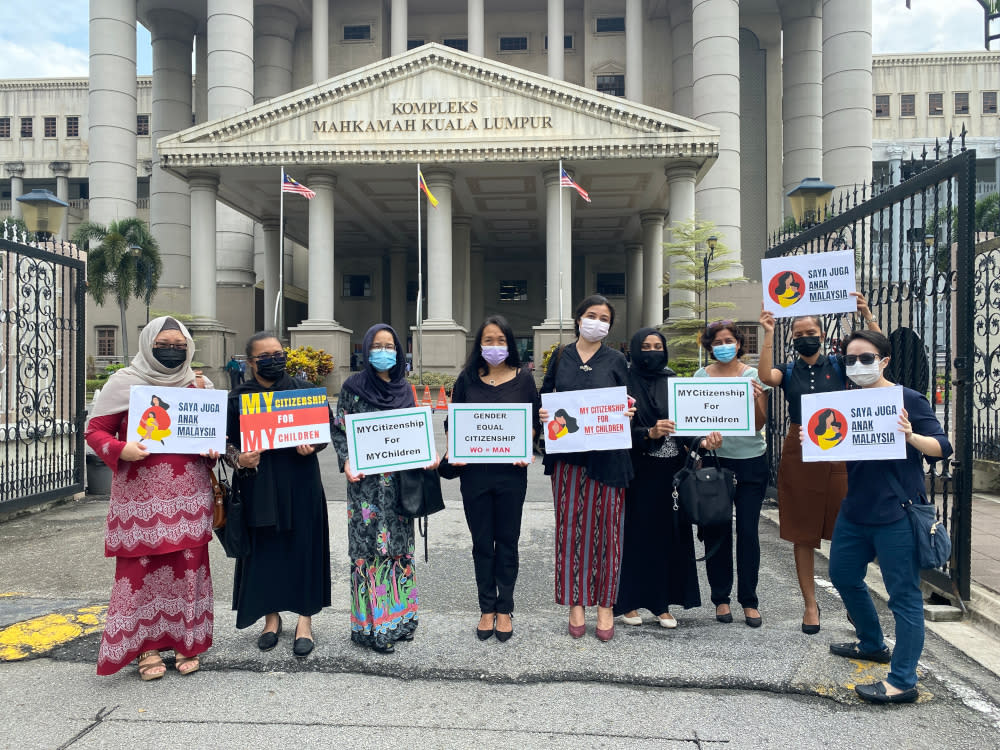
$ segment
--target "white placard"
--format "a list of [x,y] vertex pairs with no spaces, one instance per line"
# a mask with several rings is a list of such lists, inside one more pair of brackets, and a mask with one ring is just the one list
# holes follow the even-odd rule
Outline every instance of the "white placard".
[[630,421],[626,413],[628,409],[628,395],[624,386],[541,394],[542,407],[548,411],[550,419],[543,427],[547,454],[622,449],[630,449],[632,445]]
[[856,461],[902,459],[906,457],[905,435],[899,429],[898,421],[903,409],[903,387],[894,386],[803,395],[801,399],[804,438],[802,453],[804,462],[833,461]]
[[531,462],[533,457],[532,440],[532,403],[448,403],[448,453],[450,462],[467,463],[498,463]]
[[751,436],[756,433],[752,381],[747,378],[684,378],[678,377],[668,380],[668,413],[677,426],[675,434],[682,436],[694,436],[705,435],[710,432],[719,432],[726,436]]
[[435,453],[431,412],[428,407],[408,408],[346,415],[345,419],[350,465],[354,473],[387,473],[426,466],[434,461]]
[[845,250],[765,259],[761,261],[764,309],[779,317],[854,312],[857,308],[856,298],[849,293],[856,291],[855,270],[855,255],[853,250]]
[[152,386],[132,386],[130,390],[129,416],[126,441],[138,441],[152,453],[199,454],[212,450],[225,453],[227,409],[227,391],[197,388],[175,388]]

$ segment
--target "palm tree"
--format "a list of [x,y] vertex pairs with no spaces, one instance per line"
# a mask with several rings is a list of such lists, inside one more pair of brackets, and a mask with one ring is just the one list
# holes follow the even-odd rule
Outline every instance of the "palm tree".
[[111,222],[107,226],[90,222],[82,223],[73,236],[73,242],[87,251],[87,276],[88,292],[98,305],[103,305],[106,296],[113,295],[120,308],[123,346],[123,363],[128,359],[128,337],[126,321],[126,310],[131,299],[143,299],[148,306],[157,287],[162,268],[158,244],[144,221],[137,218],[129,218]]

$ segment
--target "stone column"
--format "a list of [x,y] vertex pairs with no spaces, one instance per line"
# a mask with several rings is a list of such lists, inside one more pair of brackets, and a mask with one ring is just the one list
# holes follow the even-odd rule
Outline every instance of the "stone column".
[[281,251],[280,253],[281,238],[279,216],[264,216],[262,223],[262,228],[264,247],[264,261],[263,265],[264,291],[263,307],[264,311],[264,329],[276,331],[277,326],[275,313],[279,287]]
[[137,204],[136,77],[136,26],[137,6],[135,0],[91,0],[90,5],[90,40],[88,108],[89,130],[88,135],[89,221],[102,224],[136,215]]
[[641,103],[643,99],[643,29],[644,25],[643,0],[626,0],[626,9],[625,16],[626,32],[625,36],[626,48],[625,94],[626,99]]
[[318,83],[329,79],[329,0],[312,0],[312,16],[313,20],[312,33],[312,57],[313,83]]
[[23,162],[9,162],[5,164],[5,169],[10,178],[11,190],[11,216],[20,220],[23,216],[22,204],[15,199],[24,194],[23,176],[25,171],[25,167]]
[[664,291],[662,286],[663,268],[663,230],[666,212],[658,210],[648,210],[639,213],[642,231],[643,245],[643,324],[647,326],[659,327],[665,318],[663,302]]
[[1000,140],[996,140],[993,145],[995,156],[995,186],[1000,193]]
[[669,8],[669,16],[671,31],[673,103],[670,110],[675,113],[688,117],[692,117],[693,75],[692,26],[692,13],[691,0],[671,0]]
[[630,335],[642,327],[643,309],[643,243],[627,243],[625,247],[627,263],[626,269],[627,319],[627,329]]
[[[720,237],[733,252],[735,260],[740,258],[741,185],[740,143],[739,0],[693,0],[692,11],[693,57],[693,116],[720,129],[719,158],[708,171],[696,190],[697,212],[700,218],[713,222]],[[738,266],[730,272],[735,276],[742,276],[742,267]]]
[[394,56],[406,52],[408,45],[408,0],[391,0],[391,38],[390,43],[391,55]]
[[195,63],[194,110],[196,125],[207,121],[207,83],[208,51],[208,40],[206,31],[199,31],[195,36]]
[[[695,214],[695,182],[698,172],[698,165],[691,162],[680,162],[668,166],[665,170],[669,188],[669,214],[671,227],[693,218]],[[694,302],[694,293],[673,289],[670,293],[669,319],[674,320],[694,317],[694,311],[677,305],[681,301]],[[669,266],[671,283],[686,277],[691,279],[691,274],[681,271],[682,258],[670,258]],[[677,241],[673,234],[670,241]]]
[[[561,188],[559,182],[559,170],[557,166],[543,172],[546,195],[546,317],[543,323],[535,327],[534,346],[536,363],[540,365],[543,352],[556,343],[567,343],[574,338],[572,316],[573,292],[572,243],[572,211],[571,190]],[[536,368],[536,379],[541,379],[541,366]],[[562,282],[562,304],[560,304],[560,275]],[[560,335],[560,319],[562,323],[562,335]]]
[[547,21],[548,48],[547,53],[547,73],[550,78],[563,81],[565,77],[564,66],[565,53],[564,48],[564,39],[565,35],[564,26],[565,17],[564,0],[548,0],[547,7],[548,12]]
[[[69,162],[57,161],[49,163],[49,167],[56,177],[56,196],[61,200],[69,203],[69,189],[68,184],[69,174],[71,166]],[[68,239],[68,233],[69,211],[67,210],[64,214],[59,230],[56,234],[62,239]],[[12,193],[12,201],[16,201],[17,195]]]
[[388,286],[383,285],[390,295],[390,323],[402,339],[406,339],[408,318],[406,293],[407,285],[407,273],[408,251],[406,245],[396,244],[391,247],[389,253],[389,263],[390,277]]
[[160,168],[156,148],[158,140],[190,127],[192,107],[192,45],[195,28],[195,20],[184,13],[167,9],[158,9],[148,13],[151,30],[153,71],[152,90],[151,131],[153,148],[152,171],[150,179],[150,229],[159,246],[163,265],[160,281],[162,287],[183,288],[191,282],[191,208],[189,187],[186,181]]
[[471,232],[471,217],[463,215],[456,215],[453,219],[452,235],[453,239],[453,307],[455,320],[460,325],[471,331],[470,312],[471,305],[470,290],[470,254]]
[[473,244],[470,249],[470,329],[476,330],[486,316],[486,297],[484,288],[485,270],[485,253],[483,247]]
[[871,179],[872,134],[872,0],[823,0],[822,41],[823,172],[822,178],[840,189],[835,194]]
[[484,0],[467,0],[468,26],[468,53],[481,57],[485,57],[485,19]]
[[902,176],[901,165],[906,153],[906,149],[902,145],[893,143],[887,146],[886,151],[889,158],[890,176],[890,183],[894,186],[902,183]]
[[253,106],[254,78],[253,49],[254,41],[253,0],[207,0],[207,24],[208,42],[207,65],[207,107],[209,121],[229,116]]
[[191,202],[192,230],[191,235],[192,250],[191,259],[191,295],[190,310],[194,317],[214,321],[216,317],[216,203],[219,181],[218,175],[211,173],[194,173],[189,179]]
[[[782,61],[783,191],[786,195],[806,177],[823,177],[823,156],[822,11],[821,0],[785,0],[780,5],[783,34],[783,57]],[[790,206],[786,196],[784,214],[791,216]]]
[[292,91],[293,46],[297,27],[297,17],[290,10],[274,5],[262,5],[255,8],[254,29],[255,33],[254,44],[254,98],[255,102],[264,101]]

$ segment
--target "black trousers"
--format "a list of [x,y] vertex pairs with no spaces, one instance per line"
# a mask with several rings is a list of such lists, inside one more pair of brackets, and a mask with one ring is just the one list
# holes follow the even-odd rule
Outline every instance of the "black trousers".
[[465,515],[473,543],[472,551],[481,613],[498,612],[508,614],[513,612],[513,594],[519,567],[518,545],[527,481],[526,468],[500,464],[496,465],[481,464],[465,466],[461,474],[461,488]]
[[[719,459],[722,466],[735,472],[737,480],[735,500],[736,534],[736,562],[738,575],[737,598],[741,607],[758,609],[757,588],[760,564],[759,519],[768,480],[768,465],[766,454],[757,457],[745,459]],[[710,549],[717,541],[721,541],[720,547],[706,562],[706,571],[711,590],[711,599],[714,605],[730,603],[730,595],[733,584],[733,545],[731,524],[704,528],[703,535],[706,549]]]

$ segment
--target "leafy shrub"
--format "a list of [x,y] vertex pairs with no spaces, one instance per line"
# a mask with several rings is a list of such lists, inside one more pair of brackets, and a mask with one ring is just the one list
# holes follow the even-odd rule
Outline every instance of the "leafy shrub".
[[105,374],[104,377],[106,378],[116,371],[123,368],[128,366],[128,365],[121,363],[108,364],[104,369]]
[[333,372],[334,364],[333,357],[321,349],[315,349],[310,346],[293,349],[289,348],[285,350],[287,357],[286,371],[293,376],[303,377],[315,385],[320,385],[326,376]]
[[422,384],[416,372],[412,372],[406,376],[409,383],[418,386],[418,397],[422,397],[421,386],[426,385],[431,388],[433,397],[437,396],[436,390],[443,386],[447,393],[451,394],[457,376],[436,372],[424,372]]
[[542,360],[542,370],[543,374],[546,373],[552,356],[559,347],[559,343],[556,343],[551,346],[543,353]]
[[692,377],[699,367],[698,360],[694,358],[686,357],[679,357],[670,360],[668,365],[679,377]]

